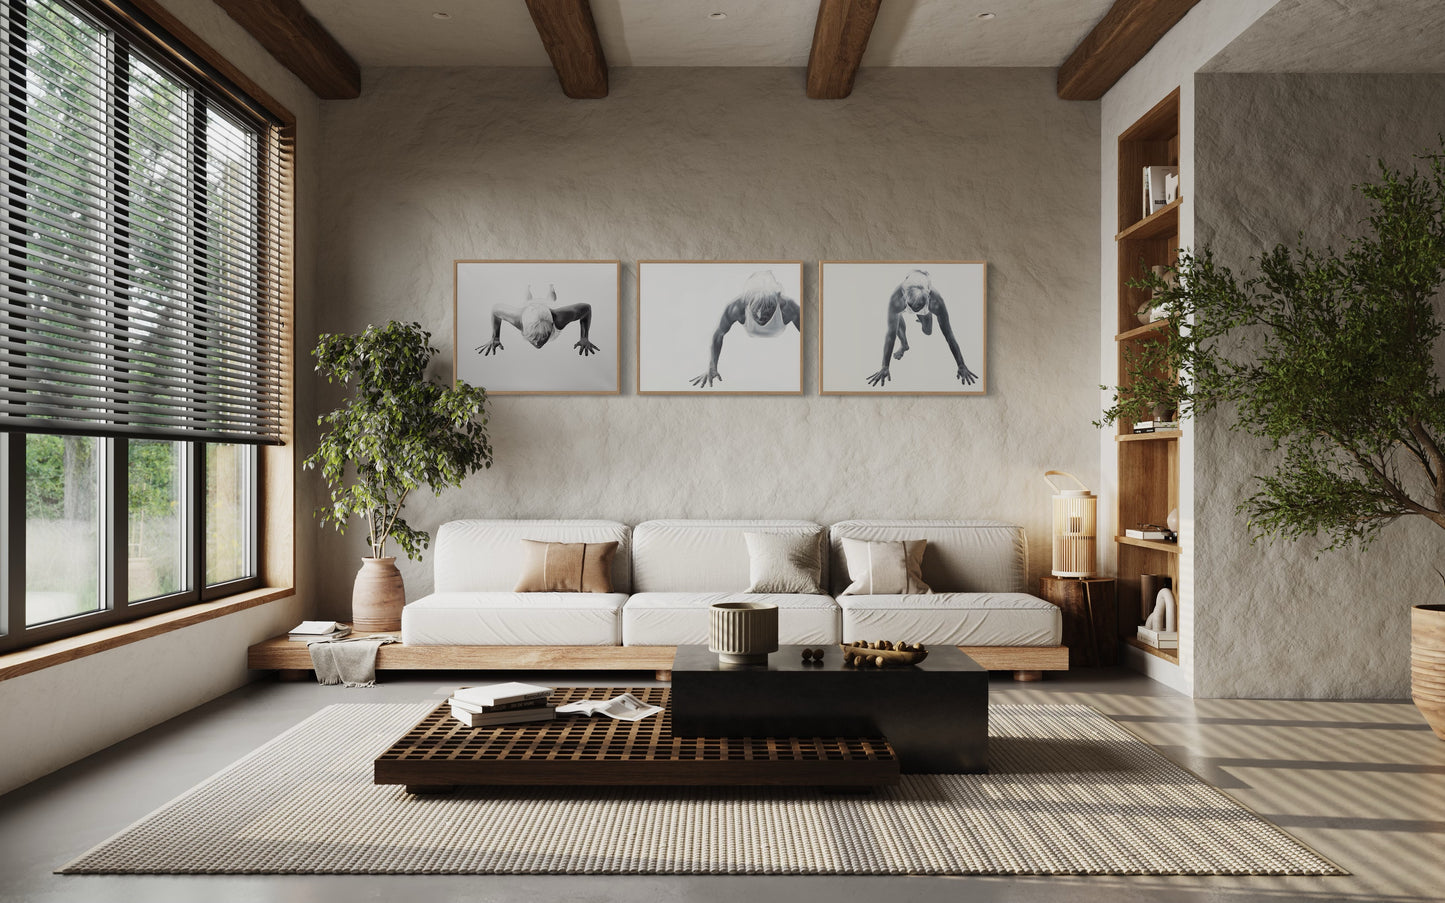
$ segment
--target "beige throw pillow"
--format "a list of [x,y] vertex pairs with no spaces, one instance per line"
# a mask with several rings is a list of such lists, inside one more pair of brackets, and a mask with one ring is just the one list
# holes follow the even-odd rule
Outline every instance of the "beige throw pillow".
[[566,543],[537,541],[523,539],[522,544],[522,569],[514,592],[612,593],[611,568],[618,544],[616,541],[593,543]]
[[842,538],[842,546],[852,583],[839,595],[928,594],[933,591],[921,578],[922,559],[926,548],[927,540],[871,542]]
[[769,533],[745,532],[744,537],[748,547],[751,585],[744,592],[751,593],[818,594],[824,593],[821,584],[822,562],[822,532],[802,533]]

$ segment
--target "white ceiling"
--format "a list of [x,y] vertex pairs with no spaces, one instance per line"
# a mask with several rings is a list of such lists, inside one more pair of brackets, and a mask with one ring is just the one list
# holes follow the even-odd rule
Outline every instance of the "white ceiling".
[[1445,73],[1445,0],[1282,0],[1204,66],[1204,71],[1293,73]]
[[[1112,0],[883,0],[862,66],[1057,67],[1112,4]],[[610,66],[806,66],[818,7],[817,0],[592,0],[592,8],[607,59]],[[362,66],[463,66],[544,67],[550,64],[522,0],[303,0],[304,4]],[[451,19],[436,20],[433,12],[449,12]],[[727,19],[711,20],[710,12],[725,12]],[[986,22],[976,17],[985,11],[996,15]]]

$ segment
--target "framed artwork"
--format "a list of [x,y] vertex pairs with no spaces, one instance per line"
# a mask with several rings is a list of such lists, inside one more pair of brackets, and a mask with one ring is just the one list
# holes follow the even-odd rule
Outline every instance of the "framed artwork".
[[638,261],[638,394],[802,394],[802,261]]
[[620,394],[620,261],[458,260],[454,262],[454,377],[485,389],[491,394]]
[[820,395],[921,395],[925,394],[986,395],[986,262],[980,261],[825,261],[819,263],[820,303],[819,378]]

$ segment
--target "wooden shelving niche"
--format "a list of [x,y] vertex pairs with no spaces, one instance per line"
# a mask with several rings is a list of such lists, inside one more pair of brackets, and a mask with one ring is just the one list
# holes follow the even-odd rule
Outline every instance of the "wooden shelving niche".
[[[1149,291],[1128,285],[1146,274],[1152,266],[1175,264],[1178,255],[1182,196],[1146,216],[1144,210],[1143,168],[1150,166],[1180,164],[1179,93],[1178,87],[1118,136],[1118,231],[1116,235],[1118,294],[1116,345],[1121,385],[1126,385],[1125,354],[1130,345],[1158,338],[1168,322],[1139,323],[1138,308],[1150,300]],[[1119,421],[1117,437],[1117,492],[1116,528],[1118,623],[1120,640],[1177,665],[1177,651],[1155,649],[1137,640],[1135,634],[1154,601],[1141,599],[1140,574],[1167,574],[1179,596],[1180,560],[1178,544],[1124,537],[1124,529],[1147,523],[1164,524],[1169,512],[1179,506],[1181,430],[1135,434],[1133,422]]]

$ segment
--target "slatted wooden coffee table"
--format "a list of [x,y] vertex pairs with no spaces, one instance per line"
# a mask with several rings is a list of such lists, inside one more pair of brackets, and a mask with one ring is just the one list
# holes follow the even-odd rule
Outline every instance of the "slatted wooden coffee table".
[[672,736],[669,688],[565,688],[555,691],[549,701],[553,706],[585,699],[608,699],[627,691],[664,712],[639,722],[616,721],[605,716],[559,715],[557,721],[470,729],[451,717],[449,704],[440,704],[374,761],[375,784],[403,784],[412,793],[445,792],[459,785],[803,785],[831,787],[865,787],[898,783],[900,771],[898,759],[886,738],[683,738]]

